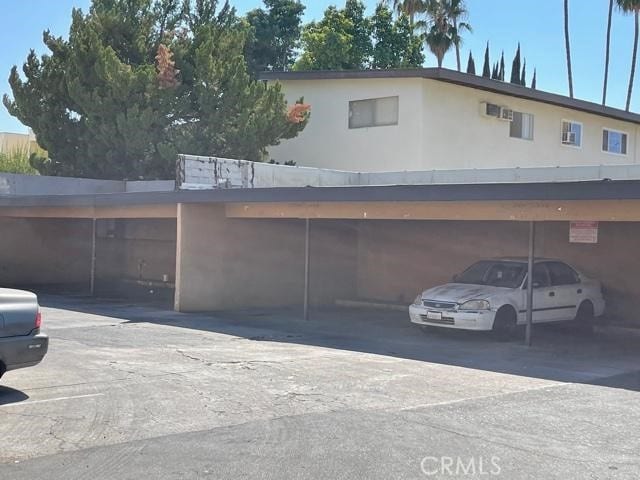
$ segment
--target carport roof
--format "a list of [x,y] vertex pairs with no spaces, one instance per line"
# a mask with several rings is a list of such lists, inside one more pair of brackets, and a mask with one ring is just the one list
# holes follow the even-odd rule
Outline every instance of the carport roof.
[[177,204],[182,203],[261,203],[298,202],[302,203],[347,202],[442,202],[505,201],[584,200],[631,200],[640,199],[640,180],[537,183],[463,184],[323,187],[293,187],[198,190],[183,190],[179,191],[67,195],[21,196],[0,196],[0,215],[2,207],[16,208],[31,207],[98,207]]

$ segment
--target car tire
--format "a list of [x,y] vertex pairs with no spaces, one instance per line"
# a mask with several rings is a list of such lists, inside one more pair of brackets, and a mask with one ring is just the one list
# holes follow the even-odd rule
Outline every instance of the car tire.
[[508,341],[516,338],[518,332],[517,321],[517,315],[514,309],[509,307],[502,307],[497,311],[492,330],[495,337],[496,338],[501,341]]
[[594,333],[595,319],[594,308],[593,304],[589,301],[583,301],[580,305],[576,314],[574,321],[575,326],[577,331],[586,335],[590,335]]

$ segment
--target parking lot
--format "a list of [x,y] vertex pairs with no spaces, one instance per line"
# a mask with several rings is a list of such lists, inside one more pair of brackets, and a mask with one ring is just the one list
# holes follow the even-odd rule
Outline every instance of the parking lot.
[[295,310],[256,310],[190,315],[154,307],[58,296],[42,296],[44,327],[51,338],[49,354],[39,367],[7,373],[0,383],[0,479],[33,478],[43,476],[73,478],[440,478],[501,476],[505,478],[637,478],[640,471],[640,344],[637,340],[578,336],[563,328],[536,328],[532,349],[515,342],[497,343],[491,336],[469,332],[424,333],[409,323],[405,313],[330,309],[314,312],[306,323]]

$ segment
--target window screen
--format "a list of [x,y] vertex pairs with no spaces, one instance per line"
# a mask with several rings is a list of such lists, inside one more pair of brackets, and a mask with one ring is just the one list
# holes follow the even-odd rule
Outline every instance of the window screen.
[[627,154],[627,134],[625,133],[604,129],[603,132],[603,140],[602,147],[603,151],[612,153],[621,154]]
[[510,136],[513,138],[517,138],[529,140],[533,140],[534,122],[534,116],[531,114],[513,111],[513,120],[510,124]]
[[372,127],[377,126],[398,125],[398,97],[384,97],[386,98],[369,99],[349,102],[349,129]]

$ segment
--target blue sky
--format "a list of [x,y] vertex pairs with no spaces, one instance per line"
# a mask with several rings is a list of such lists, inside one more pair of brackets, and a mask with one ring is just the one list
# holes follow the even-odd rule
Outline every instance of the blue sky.
[[[499,58],[500,52],[504,49],[508,72],[518,41],[522,46],[522,52],[527,61],[527,70],[530,76],[536,66],[538,73],[538,89],[568,95],[563,31],[562,0],[540,0],[533,2],[506,0],[467,0],[473,32],[466,34],[462,51],[465,66],[469,48],[473,51],[477,68],[481,68],[486,41],[490,41],[492,61]],[[43,54],[42,33],[46,28],[56,35],[67,36],[72,8],[77,7],[87,10],[91,0],[4,0],[1,5],[4,20],[0,35],[0,90],[4,94],[10,91],[7,80],[10,69],[14,64],[22,65],[30,48]],[[601,102],[607,10],[608,0],[570,0],[570,20],[575,97],[596,102]],[[619,108],[624,108],[627,89],[633,37],[633,19],[618,12],[614,16],[612,42],[608,105]],[[0,106],[0,131],[26,132],[26,127],[8,114],[4,106]],[[321,17],[326,6],[337,3],[342,6],[343,2],[307,0],[306,20]],[[231,0],[240,13],[260,5],[261,0]],[[640,78],[639,73],[631,110],[640,111]],[[455,55],[451,52],[445,59],[445,67],[455,68]],[[435,66],[435,58],[429,54],[425,66]],[[378,0],[365,0],[371,12]]]

